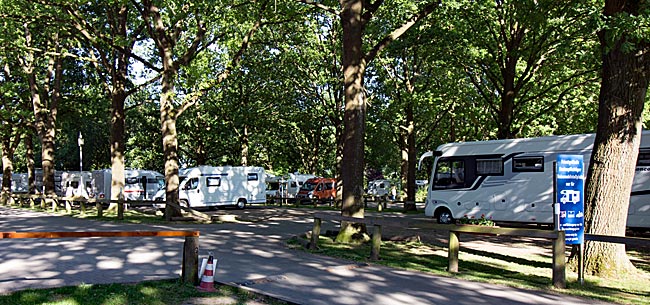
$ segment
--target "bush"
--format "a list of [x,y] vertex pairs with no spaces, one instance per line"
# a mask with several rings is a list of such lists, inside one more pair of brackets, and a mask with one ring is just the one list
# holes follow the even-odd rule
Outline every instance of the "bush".
[[492,217],[487,218],[486,219],[485,214],[482,214],[480,218],[478,218],[478,219],[473,216],[469,217],[466,215],[459,219],[458,222],[460,224],[467,224],[485,226],[495,226],[495,222],[492,219]]

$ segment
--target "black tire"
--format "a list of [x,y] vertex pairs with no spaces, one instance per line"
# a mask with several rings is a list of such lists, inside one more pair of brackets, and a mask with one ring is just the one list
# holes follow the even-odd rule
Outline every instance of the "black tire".
[[246,201],[243,199],[239,199],[236,204],[235,207],[238,209],[244,209],[246,206]]
[[191,208],[189,203],[188,200],[183,199],[179,201],[180,205],[180,206],[188,208]]
[[452,214],[449,210],[445,208],[440,208],[442,209],[437,210],[435,214],[436,216],[437,222],[440,224],[452,224],[454,221]]

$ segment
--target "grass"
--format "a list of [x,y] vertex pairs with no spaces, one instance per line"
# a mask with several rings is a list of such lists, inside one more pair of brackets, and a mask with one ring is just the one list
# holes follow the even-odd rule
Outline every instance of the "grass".
[[11,305],[49,304],[54,305],[132,305],[162,305],[191,304],[191,300],[199,298],[202,300],[201,304],[218,304],[222,305],[237,304],[288,304],[281,301],[264,296],[255,294],[239,288],[218,284],[216,292],[200,292],[194,287],[176,280],[164,280],[162,281],[150,281],[133,284],[84,285],[49,289],[35,289],[25,290],[6,295],[0,295],[0,304]]
[[[331,238],[320,236],[319,249],[309,252],[361,262],[365,262],[397,268],[420,271],[438,275],[526,289],[544,290],[553,292],[623,304],[650,304],[650,274],[647,269],[647,264],[639,268],[641,274],[615,279],[606,279],[590,276],[586,276],[583,286],[577,282],[577,275],[567,269],[567,289],[559,289],[552,287],[551,276],[551,258],[546,256],[531,254],[511,256],[506,253],[492,253],[480,250],[461,248],[459,256],[459,272],[453,275],[446,271],[448,262],[447,257],[447,249],[440,245],[434,245],[417,242],[410,243],[382,241],[379,261],[369,261],[370,244],[352,245],[335,243]],[[293,247],[302,248],[297,245],[302,244],[294,240],[288,243]],[[637,254],[643,255],[647,260],[648,254]],[[629,255],[635,255],[633,251]]]

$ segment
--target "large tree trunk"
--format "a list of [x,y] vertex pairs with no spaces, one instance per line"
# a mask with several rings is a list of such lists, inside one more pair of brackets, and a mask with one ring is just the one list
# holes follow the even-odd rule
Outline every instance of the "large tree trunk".
[[[110,139],[111,143],[110,147],[111,163],[111,189],[110,200],[117,200],[123,197],[123,192],[125,185],[125,142],[124,138],[125,126],[125,113],[124,106],[127,96],[126,87],[129,63],[129,55],[125,52],[115,52],[117,57],[116,66],[110,66],[111,74],[111,130]],[[118,37],[127,41],[129,40],[127,30],[128,9],[126,5],[122,5],[111,14],[115,14],[116,23],[111,25]],[[110,203],[109,210],[117,209],[117,203]],[[131,49],[133,45],[127,45],[127,50]]]
[[160,111],[161,125],[161,131],[163,139],[163,156],[165,161],[164,168],[164,172],[166,184],[166,198],[165,219],[170,222],[173,217],[181,216],[181,210],[169,204],[179,204],[179,181],[178,143],[176,125],[176,117],[172,102],[173,88],[175,73],[166,71],[162,81],[162,90]]
[[[596,234],[621,236],[625,235],[628,208],[642,128],[642,114],[648,83],[648,72],[650,68],[650,59],[647,54],[649,44],[635,41],[636,50],[625,50],[625,44],[630,42],[630,37],[626,34],[611,43],[608,36],[616,34],[603,30],[599,34],[603,56],[602,81],[599,98],[599,110],[598,127],[589,169],[585,194],[585,228],[587,233]],[[621,244],[588,242],[585,247],[585,273],[603,276],[614,276],[635,270],[625,252],[625,246]],[[607,1],[605,5],[605,15],[612,16],[622,13],[637,15],[640,11],[637,1]]]
[[407,144],[407,160],[406,164],[407,168],[406,183],[406,199],[407,203],[405,203],[404,208],[405,211],[412,211],[417,210],[415,202],[416,188],[415,180],[416,176],[416,153],[415,124],[413,106],[412,102],[408,102],[406,106],[406,127],[407,136],[406,134]]
[[[344,135],[342,178],[343,182],[342,215],[362,218],[364,214],[363,198],[364,190],[363,186],[364,168],[364,135],[366,108],[363,81],[365,66],[364,54],[362,52],[362,45],[363,25],[362,21],[363,1],[359,0],[341,0],[341,16],[343,35],[343,60],[342,60],[344,79],[345,106],[344,115]],[[337,238],[338,242],[348,242],[355,238],[355,234],[359,233],[359,229],[345,222]]]

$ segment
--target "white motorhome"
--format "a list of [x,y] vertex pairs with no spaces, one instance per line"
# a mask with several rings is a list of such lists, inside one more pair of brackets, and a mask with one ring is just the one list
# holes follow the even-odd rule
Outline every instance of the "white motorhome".
[[69,172],[61,172],[61,186],[62,192],[64,196],[80,196],[86,198],[92,197],[92,176],[91,172],[87,171],[73,171]]
[[[124,171],[125,179],[125,184],[123,192],[125,200],[154,200],[154,195],[161,189],[165,189],[165,182],[164,177],[160,172],[149,170],[144,170],[128,169]],[[112,178],[112,171],[108,169],[92,171],[92,177],[91,182],[93,195],[99,199],[110,198]]]
[[11,192],[16,194],[20,193],[24,193],[24,194],[28,193],[29,190],[28,175],[27,173],[14,173],[12,174],[11,183]]
[[385,197],[389,195],[391,191],[391,185],[392,187],[390,180],[382,179],[377,180],[369,181],[367,191],[366,193],[371,196],[378,197]]
[[285,182],[284,178],[281,176],[272,176],[267,174],[265,181],[266,185],[266,194],[267,200],[273,201],[273,200],[277,198],[281,198],[281,192],[282,186]]
[[[442,144],[436,151],[423,154],[420,160],[420,165],[425,157],[435,156],[425,203],[425,215],[436,218],[439,223],[451,223],[456,219],[465,216],[479,218],[483,215],[495,221],[553,224],[554,178],[554,165],[558,154],[583,155],[586,174],[594,140],[595,134],[553,136],[534,138],[499,140]],[[643,131],[628,213],[627,226],[633,228],[650,227],[650,132]]]
[[262,204],[266,203],[266,194],[265,173],[263,167],[246,167],[222,166],[218,167],[208,166],[201,166],[192,168],[180,169],[179,176],[184,177],[179,186],[179,198],[181,205],[192,207],[201,207],[234,206],[241,209],[250,204]]
[[294,173],[289,173],[282,183],[280,193],[282,198],[295,198],[298,192],[302,186],[308,179],[314,178],[317,176],[310,174],[301,174],[296,172]]

